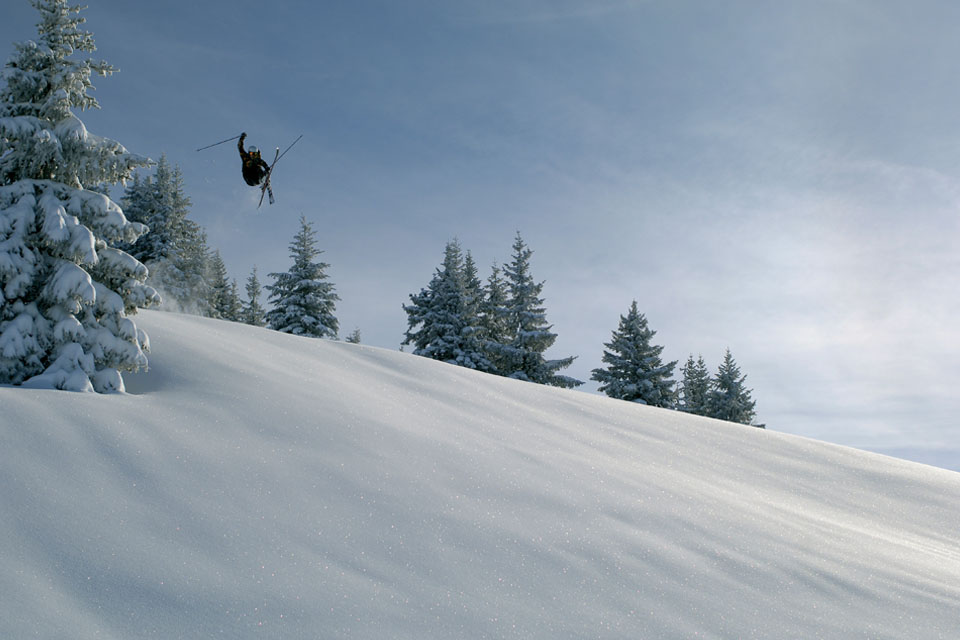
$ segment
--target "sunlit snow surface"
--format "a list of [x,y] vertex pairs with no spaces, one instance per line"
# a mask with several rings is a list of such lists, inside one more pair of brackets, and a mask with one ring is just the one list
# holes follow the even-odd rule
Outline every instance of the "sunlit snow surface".
[[129,394],[109,396],[0,387],[0,638],[368,638],[372,639],[533,638],[960,638],[960,474],[776,433],[699,419],[584,394],[493,377],[396,352],[305,338],[195,317],[146,312],[136,318],[151,337],[150,373],[125,376]]

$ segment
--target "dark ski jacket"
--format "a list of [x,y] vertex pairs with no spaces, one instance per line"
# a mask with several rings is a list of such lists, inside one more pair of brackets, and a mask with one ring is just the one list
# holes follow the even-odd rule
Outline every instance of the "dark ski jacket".
[[269,170],[269,166],[260,156],[260,152],[249,152],[244,149],[244,141],[246,134],[243,133],[238,142],[238,148],[242,161],[242,174],[246,183],[251,186],[258,186],[263,180]]

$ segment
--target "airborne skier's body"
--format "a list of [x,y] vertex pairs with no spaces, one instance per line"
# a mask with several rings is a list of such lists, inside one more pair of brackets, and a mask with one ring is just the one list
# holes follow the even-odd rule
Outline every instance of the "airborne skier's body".
[[244,149],[244,141],[246,134],[245,132],[241,134],[238,143],[238,148],[242,161],[242,174],[246,183],[251,186],[260,186],[262,182],[267,175],[270,167],[261,157],[259,150],[255,147],[251,146],[249,150]]

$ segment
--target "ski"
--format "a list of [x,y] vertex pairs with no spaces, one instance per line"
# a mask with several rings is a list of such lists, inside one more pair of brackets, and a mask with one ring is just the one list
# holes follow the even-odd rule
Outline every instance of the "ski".
[[275,202],[274,197],[270,183],[270,179],[273,169],[280,157],[280,150],[278,146],[276,149],[275,158],[268,169],[261,189],[261,197],[258,206],[259,209],[262,204],[265,193],[269,195],[268,201],[271,206]]
[[281,154],[279,146],[276,148],[276,152],[274,160],[268,169],[263,185],[261,188],[261,196],[258,208],[262,205],[263,199],[265,192],[268,196],[268,200],[271,205],[275,202],[274,197],[270,183],[270,178],[274,167],[280,158],[282,158],[303,136],[301,133]]

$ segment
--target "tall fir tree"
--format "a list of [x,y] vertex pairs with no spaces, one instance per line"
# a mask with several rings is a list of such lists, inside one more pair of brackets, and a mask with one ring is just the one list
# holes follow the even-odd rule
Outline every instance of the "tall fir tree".
[[138,260],[118,248],[146,233],[146,226],[126,219],[120,207],[105,194],[105,187],[129,179],[135,168],[148,165],[149,159],[129,153],[120,143],[90,133],[72,110],[99,107],[90,93],[92,75],[108,76],[115,69],[103,61],[71,59],[75,53],[95,51],[93,34],[81,29],[80,7],[72,7],[62,0],[32,0],[39,13],[38,40],[15,44],[15,53],[7,63],[0,92],[0,383],[104,392],[123,389],[122,371],[133,371],[146,366],[147,337],[131,318],[138,308],[160,303],[156,290],[144,284],[148,271]]
[[509,296],[505,282],[501,276],[501,269],[495,262],[484,288],[479,310],[479,324],[483,331],[483,349],[493,368],[492,372],[505,376],[506,363],[501,355],[503,345],[507,344],[510,340],[508,309]]
[[492,368],[484,352],[482,333],[479,323],[479,299],[482,295],[482,286],[476,275],[476,269],[471,257],[465,261],[459,242],[454,240],[446,244],[443,265],[436,270],[428,286],[417,294],[410,294],[410,304],[402,306],[408,317],[408,326],[403,344],[413,344],[414,354],[469,368],[490,372]]
[[[742,375],[728,348],[723,362],[719,367],[707,399],[707,412],[710,417],[722,420],[744,424],[751,425],[755,418],[755,401],[751,399],[752,390],[746,388],[745,383],[746,376]],[[754,425],[762,428],[763,425]]]
[[206,232],[199,224],[187,219],[184,226],[184,240],[179,257],[182,264],[182,271],[186,279],[185,291],[182,298],[178,298],[181,311],[209,317],[214,316],[213,302],[215,295],[209,279],[210,265],[213,254],[208,245]]
[[339,324],[335,314],[335,303],[340,299],[324,271],[331,265],[314,261],[322,252],[316,248],[315,232],[304,216],[300,218],[301,229],[288,247],[294,262],[289,272],[268,274],[274,279],[274,284],[266,286],[273,306],[267,313],[267,321],[271,328],[282,332],[318,338],[336,338],[339,330]]
[[242,306],[239,296],[237,282],[229,279],[227,268],[218,249],[213,253],[209,263],[209,278],[211,292],[210,296],[211,310],[211,317],[234,321],[242,321]]
[[610,397],[663,408],[672,408],[675,403],[673,372],[677,361],[664,363],[661,358],[663,347],[650,343],[656,333],[649,328],[646,317],[638,311],[637,302],[633,301],[626,316],[621,316],[618,328],[613,332],[611,342],[605,344],[606,349],[601,360],[608,366],[592,370],[591,378],[600,383],[599,390]]
[[232,279],[229,288],[229,293],[222,317],[225,319],[236,322],[243,322],[243,304],[239,294],[239,287],[236,279]]
[[244,303],[242,311],[242,321],[247,324],[260,327],[266,326],[266,312],[260,303],[260,299],[262,294],[261,284],[257,275],[257,268],[254,266],[246,284],[247,301]]
[[150,229],[150,233],[138,239],[130,248],[129,253],[145,264],[170,259],[175,256],[183,234],[182,227],[189,210],[190,200],[183,192],[183,178],[179,167],[171,167],[165,155],[161,155],[155,167],[154,174],[144,179],[138,174],[126,190],[122,201],[125,213],[129,219],[146,224]]
[[710,375],[702,356],[698,356],[695,362],[691,353],[686,363],[681,369],[682,377],[677,408],[681,411],[696,415],[707,416],[708,412],[707,400],[711,385]]
[[576,356],[547,361],[543,354],[555,343],[557,335],[551,332],[552,325],[547,322],[541,295],[543,284],[534,281],[530,272],[530,261],[532,253],[518,232],[513,247],[513,261],[503,268],[509,297],[504,314],[507,331],[505,343],[491,346],[505,376],[513,378],[543,384],[568,388],[578,386],[584,383],[569,376],[560,375],[556,372],[571,365]]
[[466,250],[464,257],[462,276],[462,281],[465,315],[468,320],[467,324],[469,328],[466,336],[472,347],[479,352],[483,352],[483,335],[484,331],[480,316],[485,294],[483,284],[479,277],[477,267],[470,251]]
[[144,178],[137,174],[126,190],[122,201],[124,212],[130,220],[145,223],[151,232],[124,248],[149,268],[148,283],[163,294],[165,308],[181,311],[189,311],[211,315],[204,302],[209,296],[204,286],[205,280],[206,260],[196,263],[197,242],[203,245],[198,248],[206,253],[205,237],[198,233],[198,225],[187,218],[191,202],[184,192],[182,172],[178,166],[171,167],[165,156],[161,155],[153,174]]

